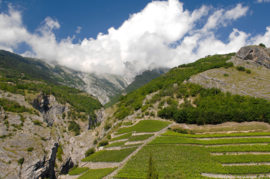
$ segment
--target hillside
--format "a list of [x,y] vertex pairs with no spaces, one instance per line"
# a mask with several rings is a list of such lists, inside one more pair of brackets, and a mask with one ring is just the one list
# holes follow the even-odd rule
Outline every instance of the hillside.
[[101,178],[145,178],[147,171],[147,162],[151,151],[160,178],[173,178],[181,176],[183,178],[241,178],[270,177],[268,142],[270,137],[270,118],[267,82],[269,70],[268,66],[268,49],[255,46],[266,53],[267,57],[262,59],[257,56],[254,49],[250,50],[244,58],[240,58],[241,52],[229,54],[208,56],[193,63],[181,65],[156,78],[145,85],[121,97],[118,103],[104,110],[99,110],[102,106],[93,96],[76,89],[50,83],[45,80],[38,80],[29,75],[28,79],[23,78],[27,76],[10,69],[1,69],[1,118],[0,123],[2,140],[0,149],[2,153],[0,169],[2,173],[2,178],[39,178]]
[[[269,111],[270,103],[267,99],[267,83],[263,80],[268,78],[267,57],[264,62],[258,61],[255,54],[249,59],[242,59],[237,56],[241,51],[236,54],[231,54],[208,56],[193,63],[181,65],[173,69],[142,87],[120,98],[120,102],[108,109],[113,111],[112,116],[104,119],[105,123],[113,125],[114,121],[121,120],[101,141],[95,153],[83,159],[77,170],[82,166],[90,167],[89,171],[85,173],[78,173],[77,177],[86,178],[92,173],[103,168],[112,168],[108,173],[101,173],[102,177],[109,178],[113,177],[120,178],[146,178],[149,155],[151,151],[160,178],[243,178],[270,177],[269,158],[269,124],[270,115]],[[217,74],[223,78],[230,78],[232,84],[245,84],[240,93],[222,89],[223,80],[217,78]],[[250,84],[246,84],[251,78],[257,87],[257,94],[261,91],[265,96],[246,95],[250,88],[246,89]],[[198,79],[196,84],[193,80],[199,77],[212,74],[214,71],[216,76],[209,78],[219,84]],[[266,51],[269,49],[261,49]]]
[[135,77],[134,81],[130,84],[121,92],[110,98],[110,101],[106,104],[104,105],[106,108],[111,106],[117,103],[122,95],[124,95],[133,91],[145,85],[154,79],[160,76],[170,70],[167,68],[156,68],[152,70],[147,70],[143,72],[143,73],[136,76]]

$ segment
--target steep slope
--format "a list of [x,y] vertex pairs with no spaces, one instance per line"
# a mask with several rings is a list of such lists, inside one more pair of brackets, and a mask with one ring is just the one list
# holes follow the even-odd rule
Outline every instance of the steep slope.
[[248,47],[243,47],[237,52],[236,56],[231,58],[228,62],[232,62],[236,68],[220,69],[215,69],[206,71],[193,76],[188,80],[191,83],[201,84],[200,85],[206,88],[217,88],[224,92],[229,92],[233,94],[246,95],[260,98],[264,98],[270,101],[270,83],[269,85],[270,77],[270,72],[269,68],[270,60],[269,53],[270,55],[270,49],[254,46],[246,46]]
[[77,71],[61,66],[55,62],[49,63],[39,59],[25,58],[19,55],[2,50],[0,50],[0,67],[6,69],[12,69],[16,71],[17,75],[24,75],[22,79],[41,79],[47,81],[51,83],[64,85],[82,90],[94,96],[99,99],[102,104],[108,103],[110,97],[111,97],[125,89],[129,83],[125,78],[118,75],[106,74],[94,74]]
[[111,106],[117,103],[122,95],[126,95],[126,94],[131,92],[145,85],[154,79],[160,76],[170,70],[168,69],[170,68],[156,68],[152,70],[147,70],[143,72],[143,73],[136,76],[135,77],[134,81],[130,84],[122,91],[109,99],[111,100],[105,105],[104,105],[106,108]]
[[[65,86],[57,85],[44,80],[38,80],[37,77],[42,74],[37,71],[35,79],[31,73],[22,73],[13,69],[7,68],[1,68],[0,73],[0,108],[1,113],[0,118],[0,149],[1,153],[0,160],[0,178],[55,178],[62,173],[67,173],[70,168],[80,161],[84,156],[85,151],[94,146],[94,140],[102,136],[106,132],[103,128],[104,124],[100,125],[102,123],[102,112],[100,109],[102,106],[99,101],[92,96],[77,89]],[[54,78],[48,77],[49,81]],[[95,129],[93,128],[101,125]]]
[[52,62],[48,63],[43,60],[39,59],[27,58],[21,56],[4,50],[0,50],[0,67],[7,69],[12,69],[16,71],[20,75],[24,75],[23,79],[41,79],[47,81],[51,83],[63,85],[79,89],[83,91],[96,97],[103,105],[107,103],[111,100],[118,101],[119,97],[113,98],[116,95],[120,96],[119,94],[123,92],[124,89],[126,94],[142,86],[150,81],[155,78],[168,71],[168,68],[156,68],[149,70],[137,72],[135,65],[129,62],[124,63],[126,67],[124,76],[110,74],[102,74],[88,73],[80,71],[76,71],[60,65],[56,62]]

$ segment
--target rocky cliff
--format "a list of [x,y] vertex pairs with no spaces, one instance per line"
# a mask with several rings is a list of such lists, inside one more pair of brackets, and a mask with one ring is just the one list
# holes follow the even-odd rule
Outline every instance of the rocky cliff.
[[[79,163],[83,157],[84,159],[85,151],[94,146],[93,145],[93,141],[100,138],[104,134],[103,123],[104,110],[100,110],[96,111],[96,118],[91,118],[91,115],[84,121],[79,120],[75,121],[80,127],[81,134],[76,136],[72,130],[69,130],[70,121],[74,121],[68,115],[72,107],[68,104],[60,104],[53,95],[38,94],[34,100],[26,100],[24,96],[18,94],[14,94],[0,90],[0,98],[4,98],[11,101],[15,101],[29,109],[30,112],[18,113],[6,111],[0,106],[0,178],[28,179],[47,178],[54,179],[60,174],[66,174],[70,168]],[[101,127],[92,128],[99,123]]]

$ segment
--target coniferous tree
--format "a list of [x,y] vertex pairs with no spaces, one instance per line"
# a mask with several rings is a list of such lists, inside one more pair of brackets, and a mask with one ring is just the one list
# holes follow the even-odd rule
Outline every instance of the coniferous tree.
[[153,159],[152,158],[152,154],[150,151],[150,154],[148,164],[148,171],[146,179],[158,179],[158,170],[155,168]]

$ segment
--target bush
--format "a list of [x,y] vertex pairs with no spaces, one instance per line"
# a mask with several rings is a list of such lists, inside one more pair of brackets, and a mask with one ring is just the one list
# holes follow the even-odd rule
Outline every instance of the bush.
[[224,77],[228,77],[229,75],[225,73],[224,76]]
[[93,148],[88,149],[85,153],[85,157],[91,156],[90,155],[95,153],[95,149]]
[[262,43],[261,43],[258,45],[265,48],[266,46]]
[[34,148],[32,147],[28,147],[27,150],[28,152],[32,152]]
[[238,66],[235,68],[239,71],[245,71],[246,69],[246,68],[242,66]]
[[59,145],[57,151],[56,158],[57,156],[58,161],[61,161],[62,163],[62,158],[63,150],[61,145]]
[[74,131],[76,136],[80,134],[80,128],[79,124],[75,123],[77,122],[71,121],[70,122],[68,129],[70,131]]
[[99,146],[104,146],[108,145],[108,141],[106,140],[102,141],[99,143]]
[[21,158],[17,161],[19,165],[22,165],[24,162],[24,157]]
[[110,123],[106,123],[104,127],[105,130],[107,130],[111,128],[111,124]]
[[35,124],[33,125],[37,125],[41,126],[41,122],[37,120],[36,120],[32,122]]
[[250,69],[246,69],[246,73],[250,74],[251,72],[251,70]]
[[98,141],[95,139],[93,142],[94,145],[96,145]]

